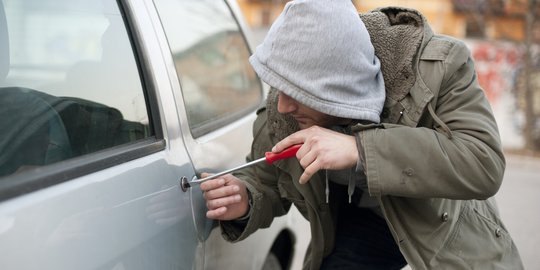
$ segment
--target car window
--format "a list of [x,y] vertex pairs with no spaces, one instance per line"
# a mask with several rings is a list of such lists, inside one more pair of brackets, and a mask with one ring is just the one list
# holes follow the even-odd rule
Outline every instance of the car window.
[[261,103],[262,96],[262,85],[247,60],[250,54],[248,47],[241,31],[227,4],[223,1],[209,0],[154,0],[157,9],[171,50],[181,87],[190,129],[194,137],[198,137],[223,126],[243,116]]
[[2,0],[0,4],[0,78],[0,154],[0,177],[87,154],[146,138],[152,135],[143,89],[134,52],[117,3],[113,0]]

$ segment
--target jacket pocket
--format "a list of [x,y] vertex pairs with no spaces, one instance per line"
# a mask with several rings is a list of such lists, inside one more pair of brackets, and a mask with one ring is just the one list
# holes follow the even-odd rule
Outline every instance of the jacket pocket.
[[487,207],[481,203],[474,205],[467,204],[463,208],[459,218],[455,225],[453,233],[448,243],[448,251],[455,254],[460,258],[467,262],[467,264],[473,266],[484,263],[488,261],[494,262],[502,260],[504,256],[510,252],[511,243],[511,239],[507,231],[500,225],[501,223],[497,216]]

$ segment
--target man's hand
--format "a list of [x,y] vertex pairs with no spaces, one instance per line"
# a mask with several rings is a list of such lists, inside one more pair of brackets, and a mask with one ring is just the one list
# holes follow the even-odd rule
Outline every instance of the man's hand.
[[[200,186],[202,191],[204,192],[204,197],[208,208],[207,217],[211,219],[224,220],[233,220],[246,215],[249,210],[249,203],[247,189],[243,182],[230,174],[228,174],[223,176],[203,182]],[[209,176],[210,174],[203,173],[201,177]]]
[[308,182],[311,177],[321,169],[326,169],[337,170],[349,168],[356,166],[358,159],[358,152],[355,137],[353,136],[340,133],[324,128],[317,126],[313,126],[309,128],[304,129],[292,134],[276,144],[271,151],[276,153],[282,151],[288,147],[297,144],[303,144],[297,153],[296,156],[304,170],[304,172],[298,181],[302,184]]

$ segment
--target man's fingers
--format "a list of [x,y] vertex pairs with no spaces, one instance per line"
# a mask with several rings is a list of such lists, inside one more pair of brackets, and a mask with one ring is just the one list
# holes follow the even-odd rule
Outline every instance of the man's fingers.
[[[200,186],[203,192],[203,196],[206,201],[206,205],[208,209],[207,214],[208,218],[220,220],[231,220],[243,216],[249,208],[247,191],[244,183],[239,179],[230,174],[228,174],[203,182]],[[202,174],[202,178],[206,175]]]
[[304,184],[308,182],[314,174],[318,172],[321,168],[320,163],[318,160],[316,160],[310,164],[305,168],[303,173],[300,178],[299,181],[300,184]]
[[202,183],[200,185],[201,190],[206,192],[210,190],[216,189],[223,186],[225,184],[225,180],[222,178],[215,178],[217,179],[213,179],[205,181]]
[[303,144],[306,139],[306,136],[304,135],[305,131],[301,130],[287,137],[279,142],[272,148],[272,152],[276,153],[281,152],[291,146],[298,144]]
[[227,208],[225,207],[221,207],[219,208],[207,211],[207,215],[206,213],[207,218],[212,219],[220,219],[218,218],[222,216],[227,212]]
[[224,179],[226,185],[228,185],[232,184],[239,179],[237,178],[231,174],[227,174],[220,177],[220,178]]
[[240,187],[236,185],[232,185],[230,186],[223,186],[219,188],[209,190],[204,193],[204,198],[207,200],[211,200],[236,194],[238,194],[240,190]]
[[230,196],[229,196],[207,201],[207,208],[212,210],[215,209],[237,203],[241,201],[241,196],[238,194]]
[[310,149],[309,150],[308,145],[306,145],[305,149],[300,149],[297,153],[297,157],[302,168],[306,168],[315,161],[318,157],[316,151],[312,151],[312,149]]

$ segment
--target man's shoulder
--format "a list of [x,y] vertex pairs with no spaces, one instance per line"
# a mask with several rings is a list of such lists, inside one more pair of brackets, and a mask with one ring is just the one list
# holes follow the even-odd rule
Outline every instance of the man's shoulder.
[[437,34],[432,36],[422,50],[420,56],[420,60],[443,61],[447,60],[450,57],[455,57],[455,55],[469,55],[469,49],[463,41],[453,37],[444,35]]

